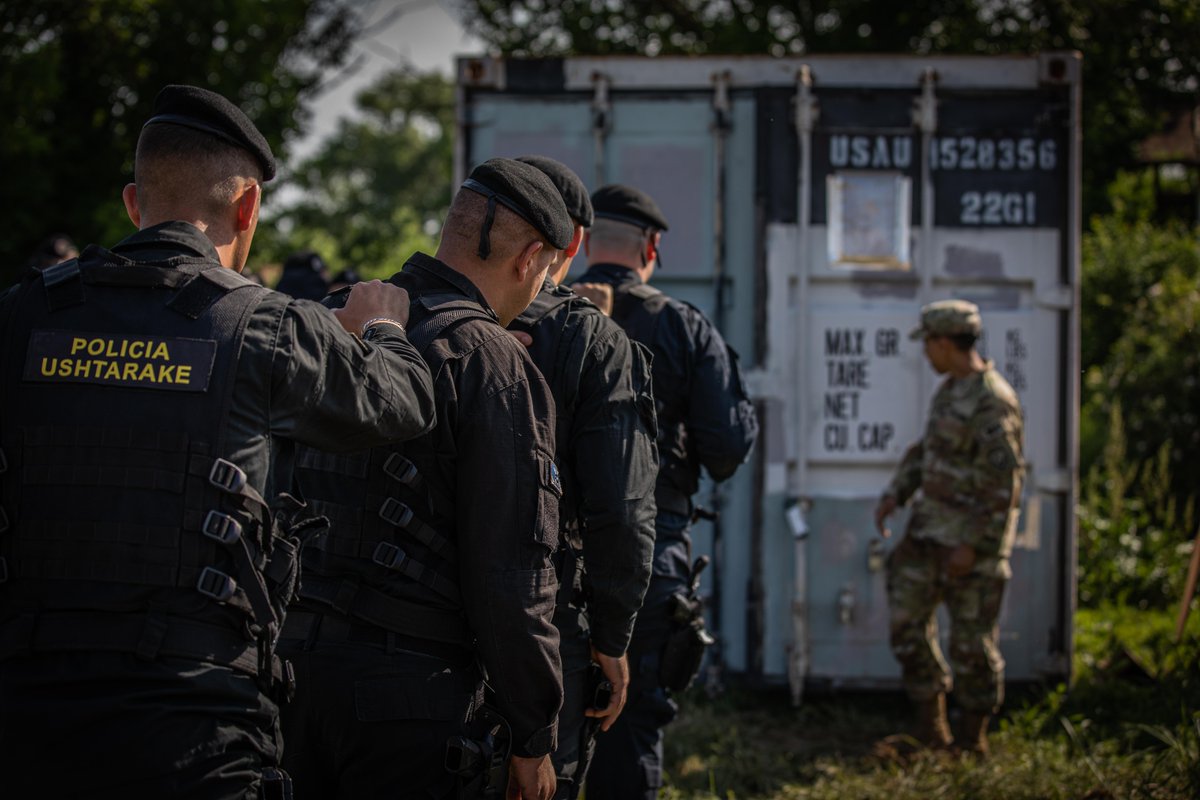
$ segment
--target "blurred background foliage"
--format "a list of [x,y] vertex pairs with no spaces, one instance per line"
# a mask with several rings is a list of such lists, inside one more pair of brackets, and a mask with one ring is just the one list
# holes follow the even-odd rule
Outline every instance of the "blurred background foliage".
[[352,0],[205,0],[6,0],[0,3],[0,95],[5,101],[0,127],[0,261],[6,281],[13,279],[39,241],[55,231],[65,231],[81,245],[91,241],[114,243],[131,230],[119,197],[122,186],[131,180],[136,139],[162,85],[187,82],[213,89],[233,99],[257,122],[278,156],[286,157],[289,142],[306,127],[310,112],[306,104],[327,74],[341,64],[360,24]]
[[[1196,166],[1172,172],[1138,164],[1138,143],[1197,106],[1200,75],[1200,4],[1192,0],[916,0],[901,4],[878,0],[779,3],[754,0],[453,0],[462,22],[497,52],[519,55],[660,54],[950,53],[995,54],[1074,48],[1083,53],[1084,203],[1080,547],[1080,601],[1087,606],[1109,601],[1163,607],[1177,600],[1199,516],[1200,415],[1200,257],[1195,216]],[[184,82],[206,86],[236,99],[259,124],[284,165],[279,181],[270,185],[250,267],[269,275],[289,253],[306,248],[320,253],[335,271],[352,265],[368,278],[390,275],[414,249],[432,249],[451,194],[454,89],[449,77],[401,67],[358,94],[357,111],[308,156],[291,158],[292,145],[309,126],[312,99],[344,69],[349,45],[363,32],[366,4],[350,0],[209,0],[0,0],[0,95],[7,101],[0,122],[0,277],[14,279],[36,243],[53,231],[66,231],[79,242],[113,243],[130,231],[118,194],[130,177],[138,130],[162,84]]]

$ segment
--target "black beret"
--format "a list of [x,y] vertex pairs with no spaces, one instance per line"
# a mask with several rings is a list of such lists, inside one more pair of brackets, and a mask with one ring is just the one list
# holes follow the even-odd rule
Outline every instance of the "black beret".
[[488,236],[494,216],[492,210],[496,201],[514,212],[541,233],[555,249],[565,249],[573,240],[574,226],[562,197],[553,183],[542,171],[530,165],[511,159],[498,158],[491,159],[476,167],[464,183],[463,188],[482,194],[489,199],[489,213],[481,231],[480,256],[486,259],[489,250]]
[[146,122],[144,127],[156,124],[175,124],[206,133],[251,153],[261,166],[264,182],[276,177],[276,162],[268,143],[244,112],[225,97],[206,89],[185,85],[168,85],[161,90],[155,100],[152,117]]
[[533,155],[520,157],[518,161],[534,166],[548,176],[559,192],[563,199],[569,214],[575,222],[586,228],[590,228],[594,220],[593,206],[586,187],[577,174],[564,164],[549,157]]
[[664,231],[668,231],[668,224],[664,215],[651,197],[638,189],[623,184],[611,184],[601,187],[592,194],[591,199],[596,217],[610,219],[635,225],[641,228],[654,228]]

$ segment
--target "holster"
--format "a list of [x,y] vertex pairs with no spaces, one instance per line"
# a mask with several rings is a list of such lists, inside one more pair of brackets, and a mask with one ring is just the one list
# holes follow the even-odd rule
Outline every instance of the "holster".
[[447,742],[445,761],[446,769],[458,777],[456,797],[460,800],[499,800],[505,796],[508,783],[508,769],[511,752],[511,732],[507,721],[491,707],[483,705],[476,710],[468,726],[468,735],[451,737]]
[[683,691],[690,687],[700,670],[706,650],[715,640],[705,627],[702,603],[697,599],[689,598],[680,591],[672,596],[672,625],[660,657],[659,680],[663,687],[673,692]]

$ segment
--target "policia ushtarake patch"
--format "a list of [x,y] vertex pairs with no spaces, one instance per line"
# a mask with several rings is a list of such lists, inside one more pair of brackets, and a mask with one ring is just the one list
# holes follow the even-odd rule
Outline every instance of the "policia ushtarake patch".
[[200,339],[149,337],[75,332],[56,330],[39,330],[31,332],[24,373],[25,381],[87,383],[138,388],[201,392],[207,391],[217,348],[217,341]]

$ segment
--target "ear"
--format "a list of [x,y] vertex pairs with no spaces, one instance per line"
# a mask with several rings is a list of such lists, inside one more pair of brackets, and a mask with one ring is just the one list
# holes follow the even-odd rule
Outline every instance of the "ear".
[[564,258],[571,258],[575,256],[584,242],[585,236],[583,225],[575,224],[574,235],[571,242],[564,252]]
[[661,237],[661,232],[657,232],[647,238],[645,248],[645,261],[647,263],[656,258],[659,244]]
[[528,280],[530,272],[536,272],[538,268],[536,264],[536,256],[544,247],[543,243],[539,241],[533,241],[526,246],[517,257],[515,268],[515,275],[519,283],[523,283]]
[[135,227],[140,228],[140,222],[141,214],[137,196],[136,184],[130,183],[124,187],[122,194],[122,198],[129,218]]
[[235,201],[236,211],[236,231],[241,232],[251,229],[257,221],[257,214],[261,193],[261,186],[256,183],[250,183],[243,191],[239,198]]

